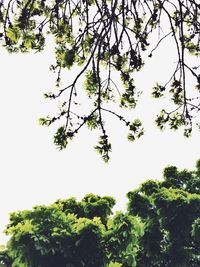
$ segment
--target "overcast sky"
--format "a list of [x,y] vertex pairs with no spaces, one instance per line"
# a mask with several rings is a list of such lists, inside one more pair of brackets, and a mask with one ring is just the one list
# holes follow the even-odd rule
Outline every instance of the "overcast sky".
[[[17,210],[30,209],[33,205],[51,203],[60,198],[66,198],[73,196],[80,198],[89,193],[114,196],[117,200],[117,209],[123,209],[126,202],[126,193],[135,188],[143,181],[151,178],[158,179],[162,178],[162,169],[169,164],[184,168],[194,169],[196,159],[200,158],[199,147],[199,134],[195,132],[192,138],[188,139],[184,138],[181,132],[160,132],[153,124],[153,115],[160,109],[160,105],[155,103],[155,99],[141,100],[140,107],[137,112],[144,119],[147,130],[144,137],[134,143],[129,143],[126,138],[126,133],[117,121],[110,121],[112,133],[113,152],[109,164],[105,164],[94,151],[93,147],[97,140],[97,135],[85,128],[69,146],[67,150],[59,152],[52,142],[52,136],[55,129],[45,128],[38,125],[38,118],[49,113],[51,106],[43,97],[43,93],[51,90],[55,77],[48,70],[52,60],[48,50],[42,54],[10,55],[4,50],[0,49],[1,62],[0,67],[1,81],[0,90],[1,94],[0,101],[0,116],[1,120],[0,141],[0,156],[1,162],[0,175],[1,179],[0,208],[0,244],[5,240],[2,232],[8,219],[8,213]],[[151,66],[147,67],[145,73],[139,75],[138,78],[142,88],[148,90],[156,77],[162,78],[168,70],[168,55],[164,64],[156,58],[152,60]],[[66,72],[66,77],[71,74]],[[137,116],[133,112],[133,117]]]

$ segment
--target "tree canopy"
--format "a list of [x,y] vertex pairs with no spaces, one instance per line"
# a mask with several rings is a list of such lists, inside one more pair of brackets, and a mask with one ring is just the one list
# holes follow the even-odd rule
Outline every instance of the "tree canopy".
[[64,200],[59,200],[48,206],[43,205],[35,207],[31,210],[18,211],[10,214],[10,220],[6,228],[5,232],[10,238],[5,249],[0,249],[0,266],[5,267],[93,267],[178,267],[196,267],[200,266],[200,258],[199,254],[200,246],[200,160],[198,160],[194,171],[184,170],[179,170],[174,166],[168,166],[163,173],[163,179],[159,181],[147,180],[136,189],[127,193],[128,203],[126,212],[111,212],[116,201],[111,197],[102,197],[91,194],[86,195],[81,201],[71,198]]
[[[107,113],[120,120],[128,129],[128,140],[133,141],[143,135],[144,130],[141,122],[137,117],[131,121],[125,117],[121,109],[135,109],[140,92],[135,85],[134,76],[146,63],[150,63],[160,44],[165,41],[172,42],[176,56],[175,63],[171,66],[172,72],[162,84],[156,83],[152,90],[152,96],[156,98],[167,96],[172,102],[168,110],[162,109],[156,120],[157,126],[163,130],[167,125],[172,129],[183,127],[185,136],[190,136],[194,125],[198,124],[200,79],[198,59],[200,52],[200,2],[192,0],[177,0],[173,1],[163,0],[148,1],[144,0],[55,0],[51,1],[45,0],[0,0],[0,42],[10,52],[28,52],[32,50],[38,52],[43,51],[48,35],[53,36],[55,51],[55,61],[50,68],[56,75],[56,89],[49,93],[44,94],[46,98],[53,100],[59,100],[58,114],[40,119],[40,124],[48,126],[54,124],[59,126],[54,136],[54,142],[59,149],[65,148],[70,140],[75,136],[84,125],[91,129],[97,129],[99,133],[99,140],[95,148],[105,161],[109,161],[109,153],[112,149],[106,126]],[[60,83],[62,78],[70,69],[76,69],[76,75],[63,88]],[[116,82],[116,74],[120,77],[120,82]]]
[[138,237],[142,235],[142,225],[137,218],[121,212],[116,213],[115,216],[110,217],[111,209],[116,201],[110,197],[101,197],[89,194],[80,202],[73,198],[65,200],[60,200],[49,206],[37,206],[30,210],[10,214],[10,221],[5,232],[12,236],[7,245],[7,250],[2,251],[0,255],[0,262],[7,267],[58,267],[82,267],[84,266],[91,267],[110,266],[108,267],[135,266],[135,257],[137,250],[137,243]]
[[197,161],[196,170],[192,171],[184,170],[180,171],[174,166],[170,166],[164,169],[163,176],[164,180],[159,182],[151,180],[145,182],[137,189],[128,193],[128,197],[129,201],[128,206],[129,213],[134,216],[139,216],[144,224],[144,234],[139,242],[140,249],[136,259],[137,265],[139,267],[147,266],[151,267],[188,266],[198,267],[200,263],[199,251],[200,247],[199,238],[200,197],[200,186],[199,165],[200,161]]

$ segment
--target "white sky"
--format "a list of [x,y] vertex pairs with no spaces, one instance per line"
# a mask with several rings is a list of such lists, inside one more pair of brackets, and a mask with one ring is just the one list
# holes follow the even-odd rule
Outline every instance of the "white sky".
[[[143,181],[150,178],[161,179],[163,169],[168,163],[183,168],[194,169],[195,161],[200,157],[199,148],[199,133],[194,133],[193,137],[189,139],[184,138],[180,132],[161,132],[154,127],[152,115],[160,109],[160,105],[156,104],[156,100],[142,100],[138,114],[146,121],[146,134],[139,140],[134,143],[129,143],[126,139],[126,134],[119,124],[112,119],[111,123],[113,132],[112,136],[113,150],[110,163],[106,165],[93,150],[97,137],[94,133],[86,129],[82,131],[66,150],[59,152],[51,142],[54,129],[38,126],[38,118],[49,113],[50,107],[48,103],[43,97],[43,93],[51,90],[55,76],[47,70],[52,61],[48,51],[42,54],[10,55],[4,50],[0,49],[1,62],[0,67],[1,80],[0,89],[0,119],[1,123],[0,138],[0,159],[1,164],[0,173],[1,181],[0,204],[0,244],[6,240],[2,233],[8,218],[8,213],[17,210],[30,209],[33,205],[51,203],[60,198],[66,198],[73,196],[79,198],[90,192],[101,195],[111,195],[117,199],[117,209],[123,209],[126,202],[126,193],[135,188]],[[139,82],[144,89],[149,90],[156,77],[163,78],[167,71],[168,57],[166,53],[165,58],[165,65],[155,58],[153,64],[147,68],[145,73],[138,76]],[[66,73],[66,77],[71,74]]]

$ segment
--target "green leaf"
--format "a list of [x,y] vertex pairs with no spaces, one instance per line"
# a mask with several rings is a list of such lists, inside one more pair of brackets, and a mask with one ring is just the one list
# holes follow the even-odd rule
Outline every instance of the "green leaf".
[[61,126],[61,128],[60,126],[54,136],[54,144],[61,150],[67,147],[68,143],[68,136],[66,130],[64,126]]
[[21,34],[20,29],[16,26],[11,26],[7,28],[6,31],[6,35],[10,40],[13,44],[17,44],[21,36]]

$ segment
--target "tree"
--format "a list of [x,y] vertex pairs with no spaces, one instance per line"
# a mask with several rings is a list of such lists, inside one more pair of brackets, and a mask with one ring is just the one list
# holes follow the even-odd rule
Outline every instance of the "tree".
[[137,239],[142,233],[142,224],[134,217],[120,212],[111,217],[111,209],[115,202],[113,198],[109,197],[101,197],[90,194],[84,197],[82,201],[78,202],[74,197],[66,200],[59,200],[53,204],[48,206],[37,206],[32,209],[13,213],[10,216],[10,223],[7,225],[6,232],[11,237],[7,245],[7,249],[2,251],[0,255],[0,259],[3,266],[10,267],[68,267],[83,267],[81,266],[95,267],[108,266],[106,267],[135,266],[135,256],[137,252]]
[[164,181],[161,182],[150,180],[142,184],[140,188],[128,193],[129,203],[128,209],[130,214],[141,218],[144,224],[144,234],[140,239],[139,252],[136,259],[138,267],[148,266],[155,267],[164,266],[169,267],[188,266],[197,267],[200,263],[199,251],[200,247],[199,237],[200,231],[200,190],[199,161],[197,161],[195,172],[186,170],[180,171],[174,166],[167,167],[164,171]]
[[10,221],[6,228],[6,234],[10,235],[10,239],[7,244],[6,249],[0,249],[0,266],[5,267],[83,267],[156,267],[196,267],[200,266],[200,258],[199,254],[200,246],[200,160],[197,160],[195,171],[183,170],[179,171],[175,166],[169,166],[164,169],[162,181],[147,180],[138,188],[127,193],[129,201],[126,212],[117,212],[114,216],[111,211],[116,201],[111,197],[102,197],[91,194],[86,195],[81,201],[71,198],[64,200],[58,200],[50,206],[37,206],[30,210],[15,212],[10,215]]
[[[0,32],[1,44],[10,52],[28,52],[32,50],[39,52],[44,49],[46,40],[49,35],[53,36],[55,44],[55,64],[51,65],[51,70],[57,73],[56,85],[58,89],[50,93],[46,93],[45,97],[49,99],[60,99],[59,114],[40,119],[40,124],[48,126],[60,120],[60,124],[54,136],[54,142],[59,149],[65,148],[70,140],[75,136],[85,124],[90,129],[98,129],[100,133],[99,142],[95,148],[105,161],[109,161],[109,154],[111,147],[106,128],[106,113],[118,119],[128,127],[128,140],[133,141],[143,135],[144,130],[141,121],[137,118],[130,122],[119,108],[135,108],[139,94],[134,82],[134,74],[142,69],[143,65],[153,56],[161,42],[165,40],[172,40],[177,54],[176,64],[172,68],[172,75],[166,78],[167,82],[153,86],[152,94],[156,99],[169,94],[173,104],[172,110],[162,109],[156,120],[158,127],[163,130],[166,125],[175,130],[183,126],[185,136],[190,136],[199,111],[199,103],[200,77],[198,64],[192,63],[200,55],[200,33],[199,12],[200,4],[193,0],[177,0],[173,1],[163,0],[148,1],[142,0],[105,0],[101,1],[93,0],[56,0],[52,1],[40,0],[1,0],[0,5],[0,21],[1,27]],[[69,70],[76,66],[76,74],[73,80],[63,88],[60,86],[63,70]],[[116,83],[112,72],[118,73],[122,83]],[[79,81],[83,75],[85,80],[81,86]],[[89,99],[83,98],[84,91]],[[192,84],[196,90],[191,90]],[[193,55],[194,60],[190,61]]]

